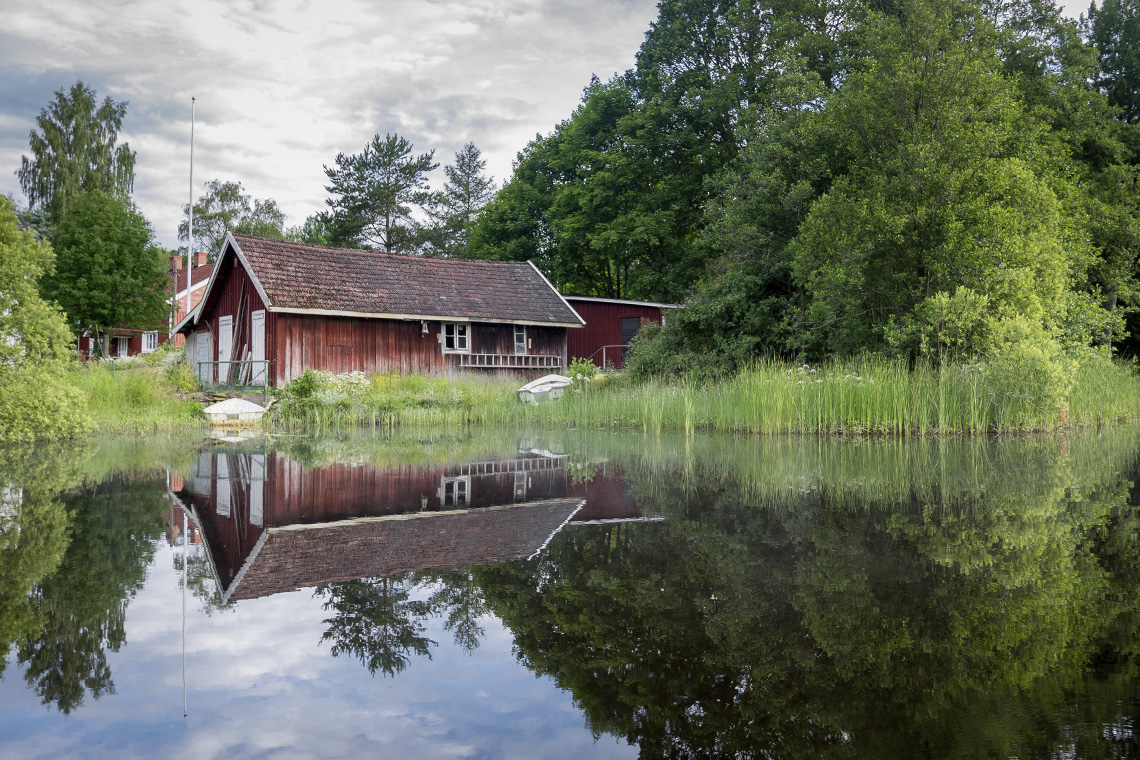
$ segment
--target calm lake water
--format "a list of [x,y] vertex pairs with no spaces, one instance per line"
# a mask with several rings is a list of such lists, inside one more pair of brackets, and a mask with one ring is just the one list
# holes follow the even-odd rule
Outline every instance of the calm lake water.
[[497,432],[325,438],[298,436],[236,440],[118,439],[36,450],[0,450],[0,734],[1,758],[417,757],[1122,758],[1140,755],[1135,729],[1140,707],[1140,429],[1128,427],[1064,437],[909,441],[790,439]]

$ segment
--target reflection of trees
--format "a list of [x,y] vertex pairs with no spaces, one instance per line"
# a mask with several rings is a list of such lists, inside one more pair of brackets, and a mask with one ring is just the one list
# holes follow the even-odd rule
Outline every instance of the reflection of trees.
[[787,493],[784,505],[756,505],[757,481],[736,484],[724,472],[658,473],[637,492],[653,494],[665,523],[567,529],[534,561],[475,570],[490,608],[512,629],[521,660],[571,691],[594,730],[626,737],[648,757],[767,755],[778,757],[856,756],[1044,756],[1112,757],[1132,735],[1107,728],[1136,716],[1119,714],[1120,704],[1131,704],[1140,618],[1140,517],[1128,480],[1078,486],[1068,456],[1031,443],[1000,450],[1000,460],[978,469],[975,461],[942,462],[941,481],[958,485],[907,497],[905,483],[885,483],[876,502],[822,487]]
[[[191,547],[186,556],[186,586],[191,595],[202,603],[199,611],[210,617],[216,612],[226,612],[234,610],[234,604],[230,602],[223,603],[214,570],[207,555],[208,546],[203,543]],[[173,554],[173,568],[178,574],[178,585],[182,587],[183,554],[180,549]]]
[[[426,622],[430,617],[441,617],[446,630],[452,634],[457,645],[470,654],[477,647],[484,633],[480,618],[487,613],[486,603],[471,571],[465,569],[407,573],[390,577],[323,584],[317,587],[317,594],[327,597],[323,609],[334,611],[334,616],[324,621],[329,627],[321,639],[332,642],[333,655],[349,654],[358,658],[373,675],[378,671],[392,677],[406,668],[412,655],[430,657],[430,648],[437,643],[425,636]],[[414,593],[427,598],[412,599]]]
[[0,448],[0,677],[7,662],[7,653],[13,642],[30,635],[44,624],[29,596],[31,590],[60,564],[69,539],[67,512],[59,501],[57,493],[78,480],[78,463],[84,457],[72,446],[46,449]]
[[349,654],[357,657],[372,675],[379,671],[393,676],[406,668],[411,654],[430,657],[429,647],[435,643],[423,635],[425,629],[423,621],[432,611],[427,602],[410,599],[416,584],[411,573],[387,578],[348,581],[324,584],[317,587],[317,594],[327,597],[323,609],[333,611],[334,616],[324,621],[329,627],[321,639],[332,642],[331,650],[334,655]]
[[427,574],[420,582],[426,582],[432,590],[428,602],[433,613],[443,617],[445,630],[452,633],[455,643],[468,654],[477,648],[485,632],[479,619],[488,613],[486,603],[470,569],[437,571]]
[[106,659],[106,650],[117,651],[125,641],[125,618],[128,602],[142,585],[158,537],[162,534],[165,484],[158,480],[131,481],[118,476],[64,495],[62,499],[71,517],[72,540],[57,571],[37,586],[30,597],[42,624],[21,639],[18,649],[18,660],[26,666],[25,678],[46,703],[54,703],[66,714],[81,704],[87,692],[96,698],[115,689]]

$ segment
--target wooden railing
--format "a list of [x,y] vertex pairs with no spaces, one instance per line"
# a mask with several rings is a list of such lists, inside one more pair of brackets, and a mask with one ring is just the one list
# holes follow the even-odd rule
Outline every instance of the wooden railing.
[[560,369],[563,365],[561,355],[513,354],[472,354],[460,354],[460,367],[485,368],[523,369]]
[[222,361],[196,362],[197,376],[205,389],[220,391],[240,391],[247,390],[260,391],[267,400],[268,396],[269,373],[271,362],[266,360],[247,360],[241,361]]

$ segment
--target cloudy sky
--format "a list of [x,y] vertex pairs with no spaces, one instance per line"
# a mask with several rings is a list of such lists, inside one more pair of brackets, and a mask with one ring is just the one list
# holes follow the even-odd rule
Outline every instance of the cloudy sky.
[[149,0],[52,0],[46,3],[3,2],[5,23],[0,27],[0,192],[25,202],[15,174],[37,114],[59,90],[81,79],[103,95],[130,102],[121,138],[137,152],[135,199],[165,246],[176,246],[176,228],[189,193],[189,138],[192,95],[197,98],[194,174],[198,195],[205,180],[240,180],[251,195],[276,199],[292,225],[325,206],[323,165],[332,165],[338,152],[358,153],[374,133],[396,132],[412,141],[417,152],[434,149],[441,164],[449,163],[464,142],[474,140],[488,161],[488,171],[500,182],[508,176],[514,157],[537,132],[547,133],[573,110],[592,73],[604,79],[633,65],[635,54],[656,12],[654,0],[463,0],[386,2],[361,0],[239,0],[180,2]]
[[[629,67],[655,13],[655,0],[453,0],[392,2],[359,0],[198,0],[189,3],[154,0],[51,0],[45,3],[2,2],[5,23],[0,28],[0,193],[25,201],[15,175],[36,116],[57,91],[81,79],[103,95],[130,102],[121,137],[137,152],[135,199],[163,244],[174,248],[181,206],[189,196],[190,97],[197,97],[194,170],[196,196],[210,178],[241,181],[251,196],[276,199],[292,225],[325,206],[324,172],[339,152],[357,153],[375,133],[396,132],[414,142],[417,152],[434,149],[441,164],[449,163],[463,142],[474,141],[488,162],[488,171],[500,182],[509,175],[512,159],[536,133],[547,133],[573,110],[592,73],[604,79]],[[1083,1],[1063,3],[1071,16],[1087,8]]]

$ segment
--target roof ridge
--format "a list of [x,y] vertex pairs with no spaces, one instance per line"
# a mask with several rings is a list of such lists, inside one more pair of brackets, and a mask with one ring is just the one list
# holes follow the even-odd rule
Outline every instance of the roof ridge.
[[342,248],[327,246],[320,246],[306,243],[244,235],[232,234],[237,242],[245,241],[295,247],[313,251],[332,253],[345,253],[398,258],[426,262],[436,261],[472,264],[486,264],[498,266],[505,265],[528,265],[524,262],[500,260],[455,258],[426,256],[420,254],[384,251],[368,249]]

